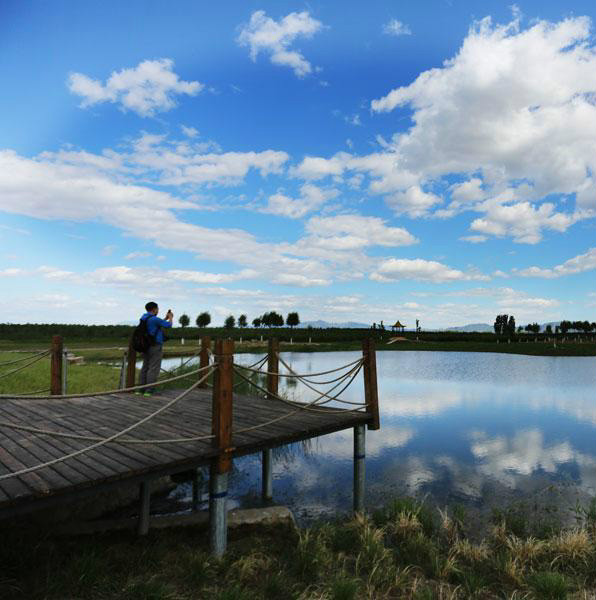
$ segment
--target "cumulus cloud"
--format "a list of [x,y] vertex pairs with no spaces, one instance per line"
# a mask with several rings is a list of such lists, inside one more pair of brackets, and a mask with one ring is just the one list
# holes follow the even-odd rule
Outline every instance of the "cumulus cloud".
[[301,193],[299,198],[291,198],[281,192],[276,193],[269,197],[267,206],[262,209],[262,212],[274,214],[291,218],[300,218],[313,211],[321,207],[329,200],[338,196],[339,192],[335,189],[324,189],[310,183],[306,183],[301,188]]
[[354,250],[363,248],[367,246],[376,246],[395,247],[415,244],[419,241],[404,228],[387,226],[384,220],[378,217],[374,217],[358,215],[338,215],[330,217],[313,217],[307,222],[306,231],[310,235],[306,243],[316,246],[336,250]]
[[426,215],[434,205],[442,203],[442,199],[434,194],[424,191],[418,186],[412,186],[404,191],[397,192],[387,197],[387,205],[393,210],[396,215],[406,214],[412,217],[417,217]]
[[409,26],[396,19],[392,19],[383,26],[383,33],[387,35],[398,36],[411,35],[411,30]]
[[278,21],[268,17],[264,11],[260,10],[252,14],[249,22],[241,26],[237,41],[240,45],[249,47],[251,57],[254,62],[261,51],[268,54],[273,65],[290,67],[298,77],[303,77],[313,72],[313,66],[300,52],[290,48],[298,37],[310,38],[323,28],[323,23],[311,17],[308,11],[290,13]]
[[68,80],[68,87],[71,92],[82,97],[81,107],[86,107],[101,103],[108,102],[118,104],[122,110],[130,110],[144,117],[154,116],[156,113],[170,110],[176,106],[175,97],[179,95],[196,96],[205,86],[197,81],[183,81],[173,72],[174,62],[170,59],[145,60],[135,67],[113,72],[105,84],[82,73],[70,73]]
[[466,273],[458,269],[452,268],[439,262],[422,259],[401,259],[391,258],[382,261],[378,266],[375,272],[370,275],[370,279],[380,282],[388,283],[403,280],[410,280],[425,281],[435,283],[446,283],[458,281],[481,280],[489,280],[487,276],[478,273],[470,272]]
[[596,269],[596,248],[591,248],[586,253],[578,255],[562,263],[551,268],[543,268],[534,266],[523,269],[513,269],[512,272],[516,275],[527,277],[536,277],[552,279],[568,275],[580,273]]

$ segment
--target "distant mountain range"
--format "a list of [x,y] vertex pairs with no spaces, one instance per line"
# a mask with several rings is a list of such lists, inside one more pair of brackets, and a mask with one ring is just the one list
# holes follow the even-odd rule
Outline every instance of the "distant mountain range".
[[341,323],[329,322],[321,320],[314,321],[306,321],[301,323],[296,327],[301,328],[306,328],[310,327],[315,328],[349,328],[366,329],[370,328],[370,324],[361,323],[357,322],[345,322]]
[[447,328],[446,331],[463,332],[494,332],[494,326],[484,323],[479,323],[477,324],[470,324],[462,326],[454,327]]

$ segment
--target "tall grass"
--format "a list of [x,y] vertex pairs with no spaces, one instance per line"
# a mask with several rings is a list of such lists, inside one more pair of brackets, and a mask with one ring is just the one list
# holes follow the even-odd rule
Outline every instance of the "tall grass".
[[471,541],[464,522],[458,530],[453,529],[458,510],[439,511],[417,500],[399,499],[371,517],[359,516],[350,520],[318,524],[300,532],[281,528],[234,535],[224,558],[217,561],[208,554],[206,534],[191,529],[153,531],[143,541],[123,532],[75,539],[54,539],[30,532],[5,531],[0,549],[0,597],[21,600],[77,598],[177,599],[212,598],[243,599],[312,599],[467,598],[591,598],[596,591],[596,545],[590,517],[584,516],[575,528],[554,530],[541,539],[515,531],[503,519],[480,541]]

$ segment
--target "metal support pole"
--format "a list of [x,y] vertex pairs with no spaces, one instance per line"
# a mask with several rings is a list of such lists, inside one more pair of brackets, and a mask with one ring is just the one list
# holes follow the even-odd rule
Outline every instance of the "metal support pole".
[[126,387],[127,367],[128,354],[127,351],[124,351],[121,365],[120,378],[119,386],[121,390]]
[[137,527],[137,532],[139,536],[147,535],[149,528],[150,502],[150,490],[149,481],[143,481],[140,485],[140,491],[139,495],[140,503],[140,509]]
[[365,432],[366,430],[364,425],[358,425],[354,427],[354,471],[353,494],[353,509],[355,513],[360,513],[364,511],[365,477]]
[[65,349],[63,349],[62,368],[62,383],[61,392],[63,395],[67,394],[67,386],[68,364],[68,351]]
[[[209,357],[211,346],[211,338],[207,336],[201,337],[201,348],[199,354],[199,368],[206,368],[209,364]],[[201,389],[207,387],[207,381],[200,384]],[[202,371],[199,375],[199,377],[203,377]]]
[[272,466],[272,449],[267,447],[262,453],[262,499],[264,503],[271,502],[273,497]]
[[129,344],[127,360],[127,366],[126,387],[135,387],[136,371],[136,362],[137,354],[135,349],[132,343],[132,336]]
[[227,544],[227,501],[228,479],[228,473],[219,473],[216,464],[213,463],[210,470],[210,479],[209,483],[210,493],[209,503],[210,521],[210,544],[211,552],[215,557],[220,558],[225,552]]

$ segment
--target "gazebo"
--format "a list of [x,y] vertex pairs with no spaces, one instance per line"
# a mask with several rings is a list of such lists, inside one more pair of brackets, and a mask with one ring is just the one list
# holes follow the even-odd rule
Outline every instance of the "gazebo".
[[392,331],[397,331],[404,332],[405,327],[398,319],[395,324],[391,326]]

